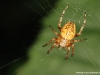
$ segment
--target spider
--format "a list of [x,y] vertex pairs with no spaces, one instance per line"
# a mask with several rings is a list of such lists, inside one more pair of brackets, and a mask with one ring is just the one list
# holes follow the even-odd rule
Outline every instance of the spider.
[[61,26],[62,20],[65,13],[66,9],[68,9],[69,5],[67,5],[63,11],[59,21],[58,24],[58,29],[60,30],[60,34],[55,31],[52,27],[52,26],[49,25],[49,26],[55,34],[55,35],[59,37],[52,38],[49,42],[48,41],[45,45],[41,46],[44,47],[51,43],[51,42],[55,42],[54,43],[51,47],[47,52],[48,55],[52,49],[53,48],[56,46],[58,49],[60,47],[65,49],[66,50],[67,49],[66,55],[65,59],[68,59],[70,50],[70,47],[72,47],[72,52],[71,56],[75,55],[74,54],[74,42],[79,42],[87,40],[85,37],[85,39],[73,40],[74,38],[80,36],[82,32],[86,22],[86,12],[84,12],[84,19],[81,29],[80,27],[80,31],[76,34],[76,26],[74,22],[70,21],[66,23],[62,28]]

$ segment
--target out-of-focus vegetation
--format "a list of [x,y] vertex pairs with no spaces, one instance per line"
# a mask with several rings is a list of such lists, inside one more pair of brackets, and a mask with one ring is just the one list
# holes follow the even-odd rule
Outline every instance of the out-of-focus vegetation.
[[[100,18],[100,3],[99,5],[100,1],[98,0],[65,0],[60,0],[54,5],[56,5],[55,8],[51,9],[53,10],[47,13],[50,13],[46,16],[43,16],[46,18],[43,18],[41,24],[42,22],[43,28],[37,38],[36,42],[32,45],[28,51],[29,59],[26,63],[22,65],[20,69],[16,72],[16,75],[77,75],[76,72],[95,72],[100,71],[100,57],[99,59],[100,53],[100,45],[99,39],[100,35],[100,25],[99,27],[100,21],[99,22]],[[83,19],[83,14],[86,10],[87,14],[87,18],[86,16],[87,21],[84,29],[81,36],[78,38],[74,38],[77,39],[87,38],[88,40],[83,42],[75,43],[75,53],[74,57],[70,57],[70,55],[68,60],[64,60],[66,53],[66,51],[62,49],[61,50],[56,48],[55,48],[51,51],[49,55],[45,53],[47,52],[47,50],[51,48],[52,43],[49,45],[45,47],[42,47],[42,45],[43,45],[50,40],[52,39],[50,38],[56,37],[52,31],[49,27],[50,24],[58,33],[59,31],[57,27],[58,22],[62,12],[67,4],[69,4],[70,5],[64,16],[62,24],[62,26],[67,22],[70,20],[74,21],[76,25],[77,29],[77,33],[82,25]],[[40,8],[42,8],[41,5]],[[71,51],[70,52],[71,54]]]

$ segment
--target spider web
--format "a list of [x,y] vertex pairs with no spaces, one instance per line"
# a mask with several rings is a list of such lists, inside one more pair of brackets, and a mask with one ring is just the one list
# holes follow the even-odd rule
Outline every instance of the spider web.
[[[99,56],[100,50],[99,41],[98,41],[100,36],[99,33],[100,28],[99,24],[99,15],[100,11],[99,6],[99,1],[89,0],[80,1],[78,0],[74,1],[66,0],[53,1],[47,0],[43,0],[43,2],[42,2],[38,0],[33,0],[35,1],[22,1],[17,5],[16,4],[16,0],[11,6],[16,6],[20,9],[14,11],[18,14],[16,15],[15,16],[13,11],[12,16],[8,16],[9,14],[5,15],[8,17],[16,19],[14,20],[7,20],[10,18],[5,19],[6,23],[5,22],[3,27],[2,25],[2,32],[7,30],[11,31],[11,32],[8,33],[6,32],[3,33],[8,34],[3,37],[9,36],[8,38],[12,38],[9,40],[13,40],[13,42],[5,42],[1,40],[2,43],[1,48],[0,58],[1,66],[0,64],[1,75],[49,75],[75,75],[80,74],[78,75],[85,74],[100,74],[100,61]],[[64,60],[66,54],[66,50],[55,48],[51,51],[49,55],[45,53],[49,50],[53,43],[45,47],[41,47],[43,45],[54,37],[56,37],[52,31],[49,27],[50,24],[59,34],[59,31],[57,25],[62,12],[67,4],[69,4],[70,5],[65,14],[61,25],[63,26],[66,22],[71,21],[75,22],[77,32],[78,32],[82,25],[83,21],[83,13],[86,12],[87,14],[87,18],[86,16],[87,21],[84,29],[81,36],[74,39],[80,39],[87,38],[88,40],[82,42],[76,43],[75,42],[75,46],[74,53],[75,53],[74,57],[71,57],[71,52],[70,50],[69,58],[68,60]],[[3,46],[8,46],[12,47],[7,49],[3,51]],[[13,43],[14,41],[16,46],[11,46],[7,44]],[[12,31],[15,31],[15,33],[11,37]],[[6,5],[2,5],[5,9]],[[4,17],[4,14],[2,14],[1,17]],[[21,15],[25,16],[22,19]],[[8,8],[12,10],[10,6]],[[9,24],[14,24],[14,27],[13,25]],[[15,38],[13,37],[17,37],[17,39]],[[4,3],[3,0],[2,3]],[[7,71],[6,73],[4,72]]]

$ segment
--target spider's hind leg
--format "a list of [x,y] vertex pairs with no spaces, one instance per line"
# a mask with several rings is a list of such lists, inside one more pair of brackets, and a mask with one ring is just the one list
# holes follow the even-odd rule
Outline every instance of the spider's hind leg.
[[63,11],[59,21],[58,24],[58,29],[61,30],[61,25],[63,17],[65,13],[65,12],[69,6],[68,4]]
[[78,33],[74,36],[76,37],[80,36],[82,32],[86,22],[86,12],[84,12],[84,20],[79,32],[80,33]]
[[49,26],[55,34],[55,35],[60,36],[60,34],[59,34],[53,29],[51,25],[49,25]]

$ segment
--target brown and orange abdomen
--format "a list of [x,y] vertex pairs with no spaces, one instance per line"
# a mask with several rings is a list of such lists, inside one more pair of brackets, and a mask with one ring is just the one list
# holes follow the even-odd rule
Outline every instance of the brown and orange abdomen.
[[70,21],[71,22],[66,23],[62,28],[61,31],[61,35],[64,39],[69,40],[73,39],[76,33],[76,30],[75,23]]

